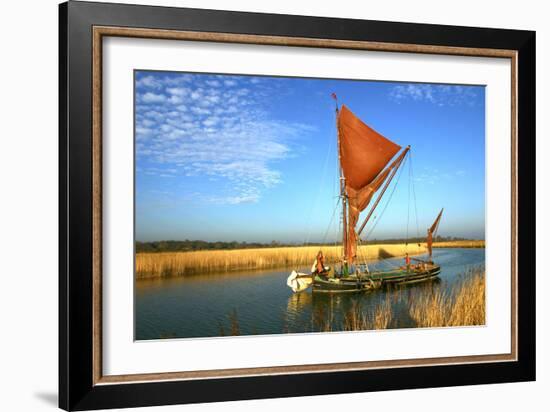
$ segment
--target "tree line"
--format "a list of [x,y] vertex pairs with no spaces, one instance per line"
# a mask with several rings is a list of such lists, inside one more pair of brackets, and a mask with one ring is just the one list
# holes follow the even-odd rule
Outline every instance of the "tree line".
[[[148,242],[136,241],[136,252],[178,252],[183,251],[216,250],[246,249],[255,248],[286,247],[303,246],[321,246],[327,244],[318,242],[296,243],[282,243],[275,240],[267,243],[256,242],[222,241],[211,242],[200,240],[167,240],[165,241],[154,241]],[[424,238],[397,238],[393,239],[373,239],[362,244],[376,244],[421,243],[427,240]],[[453,237],[436,236],[433,242],[468,240],[460,237]]]

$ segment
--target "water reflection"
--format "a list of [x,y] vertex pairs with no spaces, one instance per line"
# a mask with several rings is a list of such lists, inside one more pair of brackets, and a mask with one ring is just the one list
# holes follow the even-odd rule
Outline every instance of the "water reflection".
[[[409,303],[420,294],[428,295],[440,290],[451,290],[460,279],[460,275],[469,267],[483,265],[485,256],[483,249],[441,249],[435,251],[435,258],[442,267],[441,278],[424,283],[396,286],[386,289],[356,294],[339,294],[302,292],[295,294],[285,285],[289,270],[235,272],[190,276],[176,278],[138,281],[135,289],[136,339],[156,339],[170,337],[212,337],[237,331],[242,335],[312,332],[343,329],[350,316],[359,312],[366,314],[365,321],[373,322],[379,308],[389,304],[392,319],[389,328],[415,326],[409,315]],[[391,259],[382,263],[370,263],[371,270],[386,268],[390,265],[399,263],[400,259]]]
[[290,295],[287,304],[287,313],[298,313],[303,310],[307,307],[311,306],[313,298],[313,294],[309,290],[299,293],[294,293]]

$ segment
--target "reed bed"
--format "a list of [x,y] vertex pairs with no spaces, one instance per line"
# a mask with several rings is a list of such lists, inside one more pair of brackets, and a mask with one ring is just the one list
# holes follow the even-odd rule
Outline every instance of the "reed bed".
[[340,316],[335,311],[332,305],[325,308],[320,307],[312,312],[311,321],[311,331],[316,332],[349,331],[388,329],[393,318],[392,309],[392,295],[387,295],[385,299],[373,308],[367,309],[360,303],[356,301],[344,312]]
[[413,293],[408,293],[406,288],[399,288],[387,293],[385,299],[372,308],[366,308],[358,302],[354,302],[351,307],[342,314],[341,321],[333,321],[338,318],[331,307],[327,307],[312,314],[312,330],[321,332],[332,331],[354,331],[387,329],[400,327],[400,320],[394,319],[396,304],[402,302],[408,306],[408,312],[412,323],[405,327],[452,327],[485,325],[485,269],[481,267],[470,270],[462,275],[460,280],[450,291],[429,283],[420,288],[415,288]]
[[415,296],[411,297],[409,305],[409,313],[411,317],[416,323],[417,327],[469,326],[485,324],[485,272],[483,268],[473,269],[466,273],[461,281],[451,291],[446,293],[440,289],[435,289],[430,293]]
[[433,248],[485,248],[485,240],[458,240],[456,241],[452,241],[436,242],[433,244]]
[[383,302],[377,305],[374,309],[370,317],[365,312],[359,304],[354,303],[352,307],[345,315],[342,329],[345,331],[372,330],[381,329],[387,329],[389,326],[392,319],[392,312],[391,295],[388,294]]
[[[136,278],[138,279],[180,276],[191,274],[243,270],[256,270],[283,267],[309,267],[314,261],[319,250],[322,250],[327,264],[333,264],[340,260],[342,251],[341,246],[306,246],[247,249],[182,252],[136,253]],[[362,245],[358,247],[358,257],[362,260],[370,260],[402,256],[407,252],[411,255],[426,253],[426,245],[410,244],[380,244],[378,245]]]

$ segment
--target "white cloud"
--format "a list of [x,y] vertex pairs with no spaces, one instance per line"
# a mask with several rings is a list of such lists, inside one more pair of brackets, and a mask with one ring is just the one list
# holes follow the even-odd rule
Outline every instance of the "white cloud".
[[[265,107],[268,103],[264,97],[268,91],[269,83],[243,77],[238,80],[224,76],[192,75],[184,74],[185,81],[177,76],[155,77],[144,83],[143,78],[138,81],[136,113],[136,129],[138,137],[137,154],[138,164],[157,165],[159,170],[153,172],[151,167],[142,167],[146,172],[159,177],[163,175],[207,178],[220,187],[215,196],[208,191],[201,193],[194,190],[194,197],[200,196],[201,200],[219,204],[251,203],[260,201],[263,192],[281,183],[283,176],[277,168],[277,163],[292,156],[297,140],[303,135],[311,133],[314,127],[271,118]],[[146,91],[150,84],[161,84],[154,92]],[[176,171],[167,173],[167,167]]]
[[195,106],[193,107],[191,107],[191,112],[192,112],[197,115],[207,115],[211,114],[211,111],[207,109]]
[[145,103],[161,103],[165,101],[166,101],[166,96],[162,94],[156,94],[152,92],[148,92],[141,96],[141,101]]
[[142,125],[148,128],[154,126],[156,123],[154,121],[147,119],[145,119],[141,121],[141,123]]
[[233,205],[247,203],[257,203],[260,199],[259,194],[244,194],[236,196],[218,197],[207,197],[206,200],[212,203],[223,204],[229,204]]
[[210,117],[208,118],[202,122],[204,126],[210,127],[208,126],[213,126],[219,123],[219,118],[215,117]]
[[428,184],[432,185],[440,182],[443,183],[452,180],[457,177],[464,177],[467,173],[466,171],[461,169],[454,171],[446,172],[436,169],[437,168],[424,167],[419,175],[414,178],[415,181],[420,182],[424,184]]
[[167,100],[171,103],[175,105],[177,105],[183,102],[183,99],[179,96],[173,95]]
[[474,105],[479,92],[479,86],[444,85],[414,84],[403,84],[395,85],[390,91],[389,98],[397,103],[401,103],[405,101],[428,102],[440,106]]
[[194,91],[190,94],[191,99],[196,100],[200,99],[201,97],[201,89]]
[[138,126],[136,128],[136,133],[138,138],[146,137],[152,134],[153,133],[152,129],[146,127]]
[[140,87],[144,87],[149,88],[158,89],[162,88],[162,82],[156,80],[154,76],[150,75],[143,77],[137,81],[137,86]]
[[180,87],[177,87],[173,88],[167,88],[166,90],[169,94],[177,96],[184,96],[189,94],[190,90],[187,88]]

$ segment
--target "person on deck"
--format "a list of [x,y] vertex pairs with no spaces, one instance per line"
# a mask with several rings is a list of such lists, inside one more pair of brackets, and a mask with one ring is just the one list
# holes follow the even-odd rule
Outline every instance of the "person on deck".
[[345,277],[350,275],[348,274],[350,274],[347,260],[344,259],[342,269],[342,276]]
[[409,253],[406,253],[405,260],[406,267],[407,271],[410,271],[410,266],[411,260],[408,254]]
[[320,274],[327,272],[324,264],[324,257],[322,251],[319,251],[316,258],[315,268],[315,272],[313,273]]

